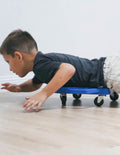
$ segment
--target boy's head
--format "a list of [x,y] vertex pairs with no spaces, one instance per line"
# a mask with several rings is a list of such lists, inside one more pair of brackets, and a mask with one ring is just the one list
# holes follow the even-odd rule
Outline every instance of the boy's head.
[[20,30],[16,30],[12,32],[6,37],[6,38],[3,42],[0,48],[0,52],[2,55],[6,54],[10,55],[14,57],[14,52],[17,51],[27,53],[31,53],[33,51],[38,51],[37,45],[34,39],[33,38],[28,32]]
[[33,63],[35,55],[36,54],[38,50],[37,45],[35,41],[31,35],[28,32],[20,30],[16,30],[12,32],[11,32],[3,42],[0,48],[0,54],[2,54],[5,60],[9,65],[11,71],[12,71],[16,74],[21,77],[24,77],[28,72],[32,71],[33,67]]

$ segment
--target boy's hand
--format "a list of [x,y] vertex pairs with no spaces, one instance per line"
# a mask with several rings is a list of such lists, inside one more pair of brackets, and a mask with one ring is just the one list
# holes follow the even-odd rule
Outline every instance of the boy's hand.
[[26,97],[26,101],[24,105],[22,106],[26,109],[25,110],[29,109],[29,111],[32,111],[34,107],[36,107],[36,111],[39,111],[40,107],[45,101],[47,98],[44,94],[40,93],[38,93],[30,97]]
[[19,86],[15,84],[7,83],[2,84],[3,87],[0,89],[5,89],[11,92],[20,92],[20,86]]

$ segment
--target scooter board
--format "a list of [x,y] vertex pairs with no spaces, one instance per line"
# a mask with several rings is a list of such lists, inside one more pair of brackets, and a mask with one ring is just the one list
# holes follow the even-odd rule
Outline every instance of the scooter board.
[[96,94],[99,96],[94,99],[94,102],[96,106],[100,106],[104,103],[103,96],[110,95],[110,98],[114,101],[118,99],[119,97],[119,95],[115,92],[112,94],[111,94],[109,89],[107,88],[94,88],[78,87],[61,87],[60,89],[56,91],[56,93],[60,93],[60,97],[62,102],[63,107],[64,106],[66,105],[67,97],[66,95],[69,94],[73,94],[73,96],[75,99],[79,99],[80,98],[82,94]]
[[107,88],[92,88],[78,87],[61,87],[60,89],[56,91],[56,93],[65,94],[95,94],[102,95],[106,95],[110,94],[110,90]]

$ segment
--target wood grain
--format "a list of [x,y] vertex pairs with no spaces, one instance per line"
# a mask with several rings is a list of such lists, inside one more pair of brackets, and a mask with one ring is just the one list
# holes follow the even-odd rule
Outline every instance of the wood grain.
[[120,154],[120,109],[119,102],[111,102],[108,97],[105,98],[105,102],[103,106],[99,108],[95,106],[93,102],[94,98],[93,94],[92,96],[84,95],[79,102],[74,100],[70,94],[68,97],[67,106],[63,108],[59,98],[59,94],[55,94],[49,98],[41,108],[42,109],[38,112],[33,111],[33,112],[24,111],[22,106],[28,93],[0,93],[0,155],[20,155],[18,154],[26,155],[57,155],[61,154],[66,155],[97,155],[101,154],[110,155],[116,155]]

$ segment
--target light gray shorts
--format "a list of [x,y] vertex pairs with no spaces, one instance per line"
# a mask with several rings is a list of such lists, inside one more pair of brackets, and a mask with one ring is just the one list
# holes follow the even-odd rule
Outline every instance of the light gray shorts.
[[107,57],[105,61],[105,62],[103,69],[104,73],[104,77],[107,87],[112,91],[116,91],[114,92],[120,93],[120,56],[109,56],[111,57]]

